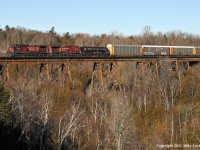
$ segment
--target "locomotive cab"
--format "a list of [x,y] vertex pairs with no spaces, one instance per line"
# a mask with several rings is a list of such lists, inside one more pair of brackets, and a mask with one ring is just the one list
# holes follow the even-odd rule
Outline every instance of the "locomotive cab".
[[23,45],[13,44],[14,45],[10,45],[12,46],[8,48],[7,52],[7,56],[10,57],[15,55],[15,52],[19,50],[19,48],[20,50]]
[[13,55],[14,51],[14,47],[9,47],[7,51],[7,56],[9,57]]

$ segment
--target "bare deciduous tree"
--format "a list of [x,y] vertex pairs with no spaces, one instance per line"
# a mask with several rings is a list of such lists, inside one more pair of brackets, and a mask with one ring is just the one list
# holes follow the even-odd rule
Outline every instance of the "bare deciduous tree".
[[20,77],[16,83],[12,82],[12,86],[11,90],[13,95],[11,95],[12,100],[11,100],[13,107],[13,112],[14,112],[19,115],[16,115],[17,120],[19,120],[21,129],[22,131],[20,139],[23,135],[26,139],[25,139],[29,144],[30,142],[29,147],[33,147],[31,143],[34,143],[31,138],[32,133],[34,133],[31,130],[34,125],[34,121],[36,113],[35,112],[32,108],[34,108],[33,107],[37,109],[36,103],[35,103],[38,99],[37,100],[36,90],[36,86],[30,82],[25,81],[25,79]]
[[70,135],[70,134],[75,132],[86,125],[84,123],[84,120],[80,119],[82,118],[85,110],[80,108],[80,103],[78,104],[73,104],[73,105],[71,109],[72,110],[68,110],[68,108],[65,113],[59,120],[58,125],[58,136],[57,134],[58,140],[58,149],[60,150],[64,140],[66,140],[64,139]]
[[43,147],[43,141],[44,131],[45,131],[50,118],[50,115],[53,104],[52,95],[53,95],[51,90],[46,90],[46,92],[45,90],[41,96],[39,103],[40,103],[40,109],[38,111],[37,115],[38,119],[39,120],[34,123],[37,123],[40,128],[41,128],[40,143],[40,149],[44,148]]
[[105,117],[106,121],[111,132],[111,134],[113,138],[113,145],[117,150],[121,150],[125,148],[130,146],[130,142],[132,146],[133,142],[132,144],[134,138],[134,132],[133,134],[134,128],[133,114],[133,109],[129,104],[128,100],[116,94],[118,96],[110,98],[111,106],[110,115],[108,112],[106,117],[105,115]]

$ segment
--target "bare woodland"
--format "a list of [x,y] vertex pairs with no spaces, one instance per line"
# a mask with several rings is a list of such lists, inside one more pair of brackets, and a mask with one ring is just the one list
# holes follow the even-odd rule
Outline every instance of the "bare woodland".
[[[6,128],[6,131],[13,132],[17,135],[15,139],[8,141],[2,137],[5,133],[0,136],[5,143],[13,143],[20,149],[91,149],[125,150],[134,149],[159,149],[158,144],[198,144],[200,141],[200,81],[200,65],[198,64],[191,67],[187,70],[180,66],[176,71],[173,71],[170,63],[159,62],[159,71],[158,75],[150,66],[138,67],[132,62],[122,62],[117,64],[116,71],[117,85],[107,82],[107,75],[102,76],[104,82],[99,82],[96,75],[92,71],[92,63],[80,63],[72,64],[70,70],[70,75],[67,71],[61,74],[55,74],[49,80],[44,72],[40,73],[37,65],[13,65],[10,69],[10,80],[1,79],[4,89],[0,87],[0,124],[2,129]],[[200,45],[200,37],[179,31],[178,32],[158,33],[155,34],[150,31],[150,27],[145,27],[141,35],[126,37],[117,33],[97,35],[77,34],[71,35],[68,33],[62,36],[56,34],[53,27],[48,33],[37,32],[21,28],[10,28],[8,26],[0,31],[1,38],[0,43],[0,47],[3,51],[10,43],[39,44],[49,44],[52,42],[55,44],[97,45],[114,44],[141,44],[186,45]],[[3,144],[5,148],[13,145]]]
[[129,36],[125,36],[121,33],[117,31],[112,31],[108,34],[94,35],[90,35],[86,33],[79,33],[71,34],[68,32],[60,34],[56,33],[56,29],[53,27],[48,31],[44,32],[28,29],[21,27],[9,27],[8,25],[4,28],[0,29],[0,50],[6,50],[12,44],[17,44],[40,45],[66,45],[89,46],[106,46],[106,44],[127,44],[131,45],[138,44],[163,45],[182,45],[182,46],[186,45],[199,46],[200,44],[200,36],[186,32],[178,31],[161,32],[153,33],[150,26],[146,26],[142,29],[141,34],[137,35],[133,33]]

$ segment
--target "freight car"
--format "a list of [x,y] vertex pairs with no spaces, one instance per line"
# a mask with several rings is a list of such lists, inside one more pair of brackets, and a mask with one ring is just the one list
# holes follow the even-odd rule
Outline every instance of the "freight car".
[[141,45],[114,45],[108,44],[107,47],[109,49],[111,57],[112,56],[139,56],[141,55],[141,51],[142,51]]
[[200,56],[200,47],[195,47],[194,52],[192,53],[196,53],[194,54]]
[[141,55],[169,55],[170,53],[170,46],[162,46],[148,45],[142,45],[141,48],[142,48]]
[[109,49],[111,57],[112,56],[153,56],[151,55],[160,56],[193,56],[200,55],[200,47],[188,46],[171,46],[153,45],[114,45],[108,44],[107,47]]
[[196,48],[192,46],[171,46],[170,49],[170,55],[183,56],[187,56],[196,55]]

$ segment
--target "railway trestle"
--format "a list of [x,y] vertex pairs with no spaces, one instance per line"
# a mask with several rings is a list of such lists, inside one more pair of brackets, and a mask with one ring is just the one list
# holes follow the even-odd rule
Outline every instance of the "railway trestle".
[[[92,75],[91,79],[90,90],[94,90],[93,89],[100,91],[98,92],[105,92],[107,90],[117,89],[121,90],[120,79],[120,70],[117,62],[94,62],[93,66]],[[96,84],[94,83],[99,83],[101,84]]]
[[142,72],[144,72],[146,68],[150,68],[156,75],[159,75],[159,71],[162,67],[162,63],[169,64],[174,71],[176,71],[182,68],[189,69],[191,65],[198,63],[200,59],[182,58],[144,58],[104,58],[100,59],[94,58],[86,59],[88,58],[76,59],[32,59],[34,58],[28,59],[4,59],[0,60],[0,78],[1,82],[6,82],[14,78],[17,80],[17,75],[23,74],[25,78],[27,74],[31,77],[37,76],[39,83],[44,82],[49,82],[53,84],[56,83],[63,85],[67,82],[71,83],[73,85],[75,81],[74,75],[77,69],[80,73],[80,71],[85,69],[90,72],[90,82],[88,82],[88,87],[89,91],[99,90],[99,92],[104,92],[107,90],[117,89],[121,90],[122,88],[121,78],[123,73],[121,68],[125,66],[119,64],[125,64],[126,62],[133,63],[133,69],[142,68]]

